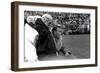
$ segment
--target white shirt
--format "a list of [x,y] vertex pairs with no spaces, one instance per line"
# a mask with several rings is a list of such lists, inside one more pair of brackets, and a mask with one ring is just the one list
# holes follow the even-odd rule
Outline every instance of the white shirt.
[[33,28],[27,24],[25,24],[25,61],[29,62],[33,62],[38,60],[37,53],[36,52],[36,48],[34,44],[35,37],[38,35],[38,32]]

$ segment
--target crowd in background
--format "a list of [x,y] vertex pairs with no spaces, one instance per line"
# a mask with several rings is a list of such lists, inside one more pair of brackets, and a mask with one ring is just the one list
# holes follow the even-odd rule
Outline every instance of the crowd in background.
[[51,15],[52,16],[55,23],[54,27],[55,26],[57,25],[58,27],[58,25],[62,27],[64,30],[64,34],[89,34],[90,32],[90,14],[78,13],[72,13],[58,12],[51,12],[37,11],[24,11],[24,18],[26,23],[26,19],[27,17],[33,15],[31,16],[38,15],[42,16],[43,14],[47,14],[46,13]]

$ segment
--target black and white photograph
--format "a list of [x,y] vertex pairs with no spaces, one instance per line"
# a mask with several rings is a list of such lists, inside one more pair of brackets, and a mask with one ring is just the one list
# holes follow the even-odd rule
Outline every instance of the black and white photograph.
[[12,38],[13,36],[12,47],[12,70],[18,71],[19,70],[37,70],[48,69],[67,68],[80,67],[97,66],[97,7],[93,6],[89,6],[73,5],[56,4],[38,3],[19,2],[16,2],[12,3]]
[[90,26],[91,21],[90,18],[91,14],[81,13],[74,13],[56,12],[52,12],[34,11],[24,11],[24,16],[25,34],[25,62],[39,61],[52,60],[75,59],[86,59],[90,58]]

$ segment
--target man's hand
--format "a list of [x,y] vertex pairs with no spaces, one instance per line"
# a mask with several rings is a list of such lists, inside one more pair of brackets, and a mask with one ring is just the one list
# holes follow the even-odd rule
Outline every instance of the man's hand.
[[39,35],[36,35],[34,42],[34,46],[36,46],[36,45]]

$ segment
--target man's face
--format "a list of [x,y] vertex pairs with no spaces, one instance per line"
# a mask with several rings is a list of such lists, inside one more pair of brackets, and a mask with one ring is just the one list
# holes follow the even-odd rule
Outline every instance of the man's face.
[[53,22],[51,21],[46,21],[45,23],[49,28],[53,27]]
[[61,35],[63,31],[61,28],[57,28],[57,34]]

